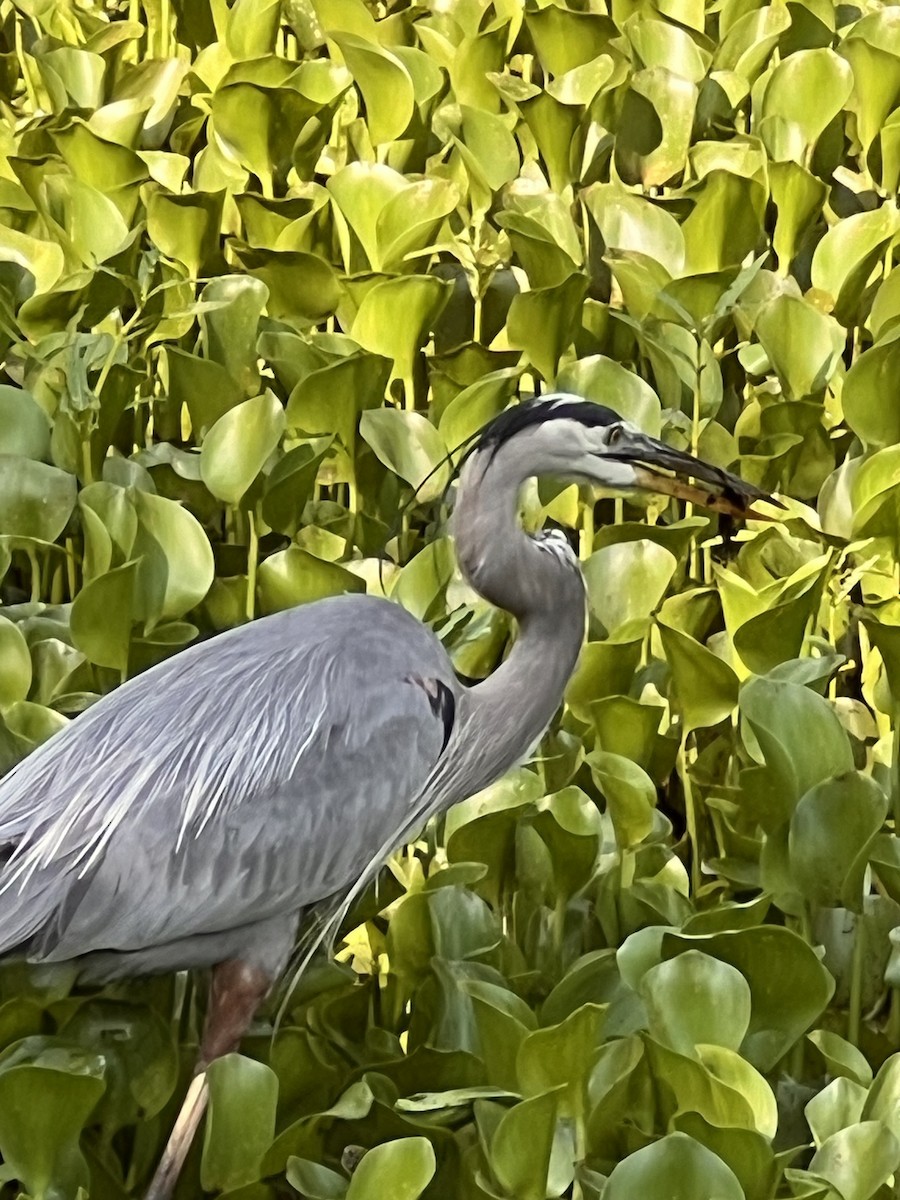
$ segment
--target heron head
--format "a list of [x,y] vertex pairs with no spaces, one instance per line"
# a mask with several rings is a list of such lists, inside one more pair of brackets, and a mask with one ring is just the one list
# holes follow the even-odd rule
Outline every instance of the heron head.
[[736,516],[762,517],[751,506],[760,499],[781,506],[761,489],[732,474],[646,434],[611,409],[568,393],[553,393],[506,410],[484,428],[474,449],[488,465],[502,457],[506,462],[528,464],[527,474],[552,474],[617,490],[637,490],[671,495],[706,508]]

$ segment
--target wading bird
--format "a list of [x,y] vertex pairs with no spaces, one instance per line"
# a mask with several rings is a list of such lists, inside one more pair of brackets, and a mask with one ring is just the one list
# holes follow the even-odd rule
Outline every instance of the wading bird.
[[526,535],[516,519],[520,490],[529,477],[547,475],[618,488],[671,494],[732,515],[752,515],[751,502],[768,497],[756,487],[639,432],[610,409],[568,394],[554,394],[508,409],[484,428],[467,453],[459,481],[453,528],[460,570],[478,594],[516,617],[519,633],[506,660],[487,680],[471,687],[461,685],[440,642],[420,622],[391,601],[365,596],[341,596],[271,615],[188,649],[138,676],[96,703],[0,781],[0,946],[0,953],[39,962],[72,961],[86,981],[203,967],[214,968],[197,1073],[148,1193],[155,1200],[170,1193],[206,1104],[203,1071],[212,1059],[236,1048],[256,1010],[289,960],[303,915],[324,903],[339,912],[393,852],[433,815],[492,783],[535,745],[560,705],[586,630],[585,590],[577,558],[559,534]]

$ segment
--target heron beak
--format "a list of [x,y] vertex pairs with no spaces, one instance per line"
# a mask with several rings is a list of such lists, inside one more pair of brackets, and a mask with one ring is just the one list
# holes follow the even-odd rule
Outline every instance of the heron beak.
[[[672,496],[711,510],[725,513],[735,517],[772,520],[777,518],[756,511],[752,506],[755,501],[762,501],[784,509],[783,504],[761,489],[722,469],[705,462],[647,435],[634,431],[623,432],[613,448],[604,456],[629,463],[634,468],[636,486],[641,489]],[[686,482],[685,478],[694,479],[695,483]]]

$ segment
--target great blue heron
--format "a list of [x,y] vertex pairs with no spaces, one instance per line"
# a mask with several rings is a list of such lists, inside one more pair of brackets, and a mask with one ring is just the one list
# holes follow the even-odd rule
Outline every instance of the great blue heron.
[[[0,784],[0,845],[10,849],[0,882],[0,952],[36,962],[72,961],[87,981],[213,966],[212,983],[197,1073],[148,1194],[158,1199],[170,1192],[206,1103],[202,1071],[212,1059],[237,1047],[259,1003],[287,964],[304,910],[358,892],[390,852],[419,830],[429,817],[486,786],[523,757],[544,732],[560,704],[585,634],[585,590],[577,559],[563,537],[525,534],[516,518],[520,490],[528,477],[546,475],[675,495],[727,513],[746,515],[763,491],[644,434],[608,408],[568,394],[555,394],[508,409],[483,429],[462,467],[453,524],[459,567],[476,592],[517,618],[518,636],[506,660],[485,682],[462,686],[436,636],[394,602],[367,596],[340,596],[269,616],[204,642],[148,670],[102,699],[20,764]],[[678,474],[702,481],[702,488],[678,480]]]

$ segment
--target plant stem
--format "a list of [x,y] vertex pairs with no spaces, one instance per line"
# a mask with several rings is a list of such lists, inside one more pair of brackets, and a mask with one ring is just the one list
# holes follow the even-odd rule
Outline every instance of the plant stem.
[[253,621],[255,614],[255,599],[258,561],[258,533],[255,514],[252,510],[248,512],[249,543],[248,548],[248,569],[245,613],[248,621]]
[[40,602],[41,596],[41,571],[40,562],[36,551],[33,546],[28,546],[25,551],[29,561],[31,581],[31,594],[30,598],[32,603],[36,603]]
[[71,537],[67,537],[65,545],[66,555],[66,565],[69,601],[74,600],[77,590],[77,580],[74,541]]
[[594,532],[594,511],[593,496],[591,488],[586,488],[582,496],[581,513],[581,527],[579,539],[579,557],[584,561],[590,556],[593,550]]
[[847,1038],[855,1047],[859,1044],[862,998],[862,976],[865,953],[865,936],[864,913],[857,913],[851,971],[847,1031]]
[[687,740],[688,734],[686,730],[682,736],[679,752],[679,772],[681,776],[683,789],[687,830],[691,853],[690,862],[690,876],[693,896],[695,900],[702,884],[702,875],[701,868],[702,862],[698,828],[696,805],[688,768],[687,751]]
[[82,441],[82,461],[83,483],[87,485],[94,482],[91,451],[90,438],[88,434]]

